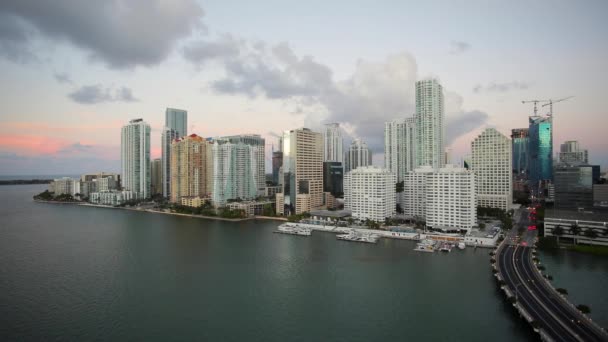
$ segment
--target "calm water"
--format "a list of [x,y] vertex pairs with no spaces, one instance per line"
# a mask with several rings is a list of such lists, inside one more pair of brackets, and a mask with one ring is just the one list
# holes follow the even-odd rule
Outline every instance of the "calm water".
[[[534,339],[528,328],[505,303],[497,290],[489,268],[488,249],[457,251],[448,255],[413,252],[414,243],[406,241],[380,241],[376,246],[337,241],[332,234],[314,232],[311,238],[272,234],[277,222],[228,223],[118,210],[32,203],[30,196],[46,188],[42,185],[0,187],[0,340],[129,340],[298,341],[377,341],[415,339],[434,341],[509,341]],[[605,282],[606,263],[581,273],[581,277],[601,272]],[[603,289],[595,287],[584,295],[605,298],[605,283]],[[557,258],[557,268],[570,263]]]

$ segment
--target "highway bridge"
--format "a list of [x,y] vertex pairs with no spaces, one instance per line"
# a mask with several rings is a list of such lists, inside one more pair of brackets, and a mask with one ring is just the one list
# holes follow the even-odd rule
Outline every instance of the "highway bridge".
[[523,246],[511,240],[505,240],[496,251],[494,267],[497,271],[496,275],[507,297],[515,299],[514,305],[522,317],[528,321],[544,341],[608,341],[608,334],[595,323],[577,309],[552,287],[536,267],[532,257],[533,247]]

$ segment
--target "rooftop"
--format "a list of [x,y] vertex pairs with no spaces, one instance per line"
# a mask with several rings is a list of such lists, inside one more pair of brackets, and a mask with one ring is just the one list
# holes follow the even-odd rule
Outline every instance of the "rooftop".
[[572,220],[589,221],[604,222],[608,222],[608,208],[593,208],[584,211],[568,210],[547,210],[545,215],[545,219],[557,219]]

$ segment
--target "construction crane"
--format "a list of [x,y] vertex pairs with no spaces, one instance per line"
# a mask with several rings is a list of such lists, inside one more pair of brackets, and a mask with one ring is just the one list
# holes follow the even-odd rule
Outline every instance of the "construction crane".
[[537,107],[538,103],[539,103],[549,102],[551,100],[525,100],[521,102],[523,103],[522,104],[530,103],[534,103],[534,116],[538,116],[537,113],[538,112]]
[[553,104],[556,103],[568,100],[574,97],[575,96],[569,96],[564,98],[556,100],[551,100],[551,99],[547,101],[548,103],[543,104],[541,107],[549,106],[549,112],[548,116],[553,116]]

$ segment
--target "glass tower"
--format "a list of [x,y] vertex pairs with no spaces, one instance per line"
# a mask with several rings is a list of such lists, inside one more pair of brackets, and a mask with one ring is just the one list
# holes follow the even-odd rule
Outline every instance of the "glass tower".
[[529,132],[528,128],[521,128],[517,129],[513,129],[511,137],[512,139],[512,155],[513,159],[512,163],[513,173],[515,175],[519,178],[526,178],[529,172],[528,165],[528,158]]
[[529,118],[529,183],[532,190],[539,191],[545,183],[553,181],[553,166],[552,118],[548,117],[533,116]]
[[161,155],[162,171],[162,191],[163,197],[171,197],[171,171],[170,167],[171,155],[171,143],[176,139],[183,137],[187,135],[187,111],[185,110],[170,108],[166,108],[165,117],[165,124],[162,131],[161,138],[161,149],[162,157]]

